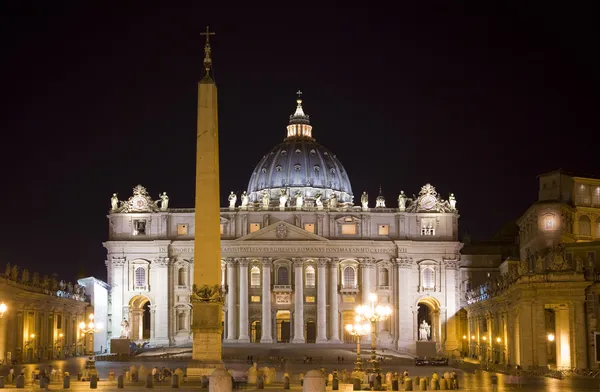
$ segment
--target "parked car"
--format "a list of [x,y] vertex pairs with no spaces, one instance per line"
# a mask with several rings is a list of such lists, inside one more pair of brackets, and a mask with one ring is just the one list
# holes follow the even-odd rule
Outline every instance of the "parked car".
[[415,366],[425,366],[429,364],[429,362],[426,358],[418,357],[416,358],[415,359]]
[[439,366],[447,366],[449,363],[448,358],[444,357],[437,357],[435,358],[429,359],[429,363],[430,365]]

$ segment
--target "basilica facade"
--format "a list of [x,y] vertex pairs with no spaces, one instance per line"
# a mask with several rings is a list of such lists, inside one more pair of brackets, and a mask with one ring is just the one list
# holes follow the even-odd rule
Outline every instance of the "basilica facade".
[[[369,294],[376,293],[379,303],[392,306],[392,315],[377,326],[376,338],[379,345],[415,353],[419,337],[449,352],[460,346],[458,314],[460,302],[458,271],[462,244],[458,240],[458,211],[453,193],[445,201],[432,185],[426,183],[415,196],[409,197],[403,192],[390,204],[380,193],[374,201],[364,192],[356,206],[349,176],[337,156],[314,140],[309,118],[298,98],[296,110],[290,117],[284,140],[261,158],[250,176],[247,190],[240,195],[229,194],[229,205],[221,209],[222,285],[225,297],[223,342],[228,343],[337,343],[354,341],[343,327],[354,322],[356,306],[368,302]],[[143,186],[136,186],[130,198],[121,201],[114,194],[109,215],[109,240],[103,244],[107,251],[108,282],[111,287],[109,307],[109,333],[112,338],[119,337],[122,321],[127,319],[131,326],[131,339],[158,345],[183,345],[191,342],[191,301],[194,261],[194,208],[170,208],[166,192],[155,202]],[[424,321],[431,326],[428,337],[420,336],[418,326]]]

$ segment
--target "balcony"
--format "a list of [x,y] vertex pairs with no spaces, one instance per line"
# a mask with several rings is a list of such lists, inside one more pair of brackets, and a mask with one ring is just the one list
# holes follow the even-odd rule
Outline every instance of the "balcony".
[[281,285],[277,284],[279,285],[273,285],[273,292],[292,292],[292,285]]
[[339,289],[340,293],[358,293],[360,290],[357,284],[342,284],[344,285],[340,285]]

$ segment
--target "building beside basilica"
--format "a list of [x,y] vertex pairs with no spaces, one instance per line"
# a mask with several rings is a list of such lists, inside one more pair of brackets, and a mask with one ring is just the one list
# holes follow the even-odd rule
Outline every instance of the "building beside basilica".
[[558,368],[598,369],[600,361],[600,333],[597,323],[600,316],[598,257],[600,250],[600,179],[569,176],[560,170],[539,176],[539,200],[529,208],[518,221],[520,241],[520,257],[504,260],[487,268],[478,259],[474,264],[475,268],[461,268],[461,279],[476,280],[483,284],[468,288],[465,299],[465,312],[462,316],[463,352],[471,357],[502,364],[518,364],[525,368],[554,366]]
[[[250,175],[247,191],[240,195],[229,195],[229,205],[221,210],[222,283],[227,296],[224,311],[224,341],[229,343],[244,342],[266,343],[287,342],[298,343],[353,342],[343,327],[354,321],[354,307],[367,301],[369,293],[377,293],[380,302],[392,306],[392,317],[378,325],[378,345],[415,353],[419,325],[425,320],[432,327],[428,340],[439,349],[459,349],[461,332],[457,315],[460,303],[458,271],[462,244],[458,242],[458,214],[454,194],[444,201],[431,184],[424,185],[416,197],[408,198],[403,191],[392,209],[380,194],[373,205],[366,193],[360,196],[360,205],[355,205],[350,179],[338,157],[314,140],[309,119],[298,98],[296,112],[291,116],[284,141],[267,152]],[[168,197],[164,193],[159,201],[153,201],[142,186],[136,186],[128,201],[119,201],[114,195],[109,216],[110,238],[104,245],[107,250],[108,283],[111,287],[109,303],[109,337],[118,337],[122,320],[129,320],[132,340],[145,340],[158,345],[178,345],[191,342],[190,330],[194,235],[194,209],[168,208]]]

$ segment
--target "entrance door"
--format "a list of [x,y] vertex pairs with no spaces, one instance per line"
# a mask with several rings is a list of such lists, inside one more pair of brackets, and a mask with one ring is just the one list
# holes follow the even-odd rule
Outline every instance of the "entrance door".
[[262,330],[261,325],[261,321],[253,321],[251,325],[251,334],[250,338],[252,343],[259,343],[261,339],[261,332]]
[[343,339],[345,343],[356,343],[356,339],[346,330],[346,325],[353,324],[354,324],[355,320],[355,312],[353,311],[343,311],[342,316],[342,322],[344,334],[343,335]]
[[290,311],[285,310],[283,311],[277,311],[276,317],[277,329],[277,343],[288,343],[290,340],[291,331],[290,316]]
[[307,343],[315,343],[316,341],[316,323],[313,321],[308,321],[306,324],[306,335],[305,333]]

